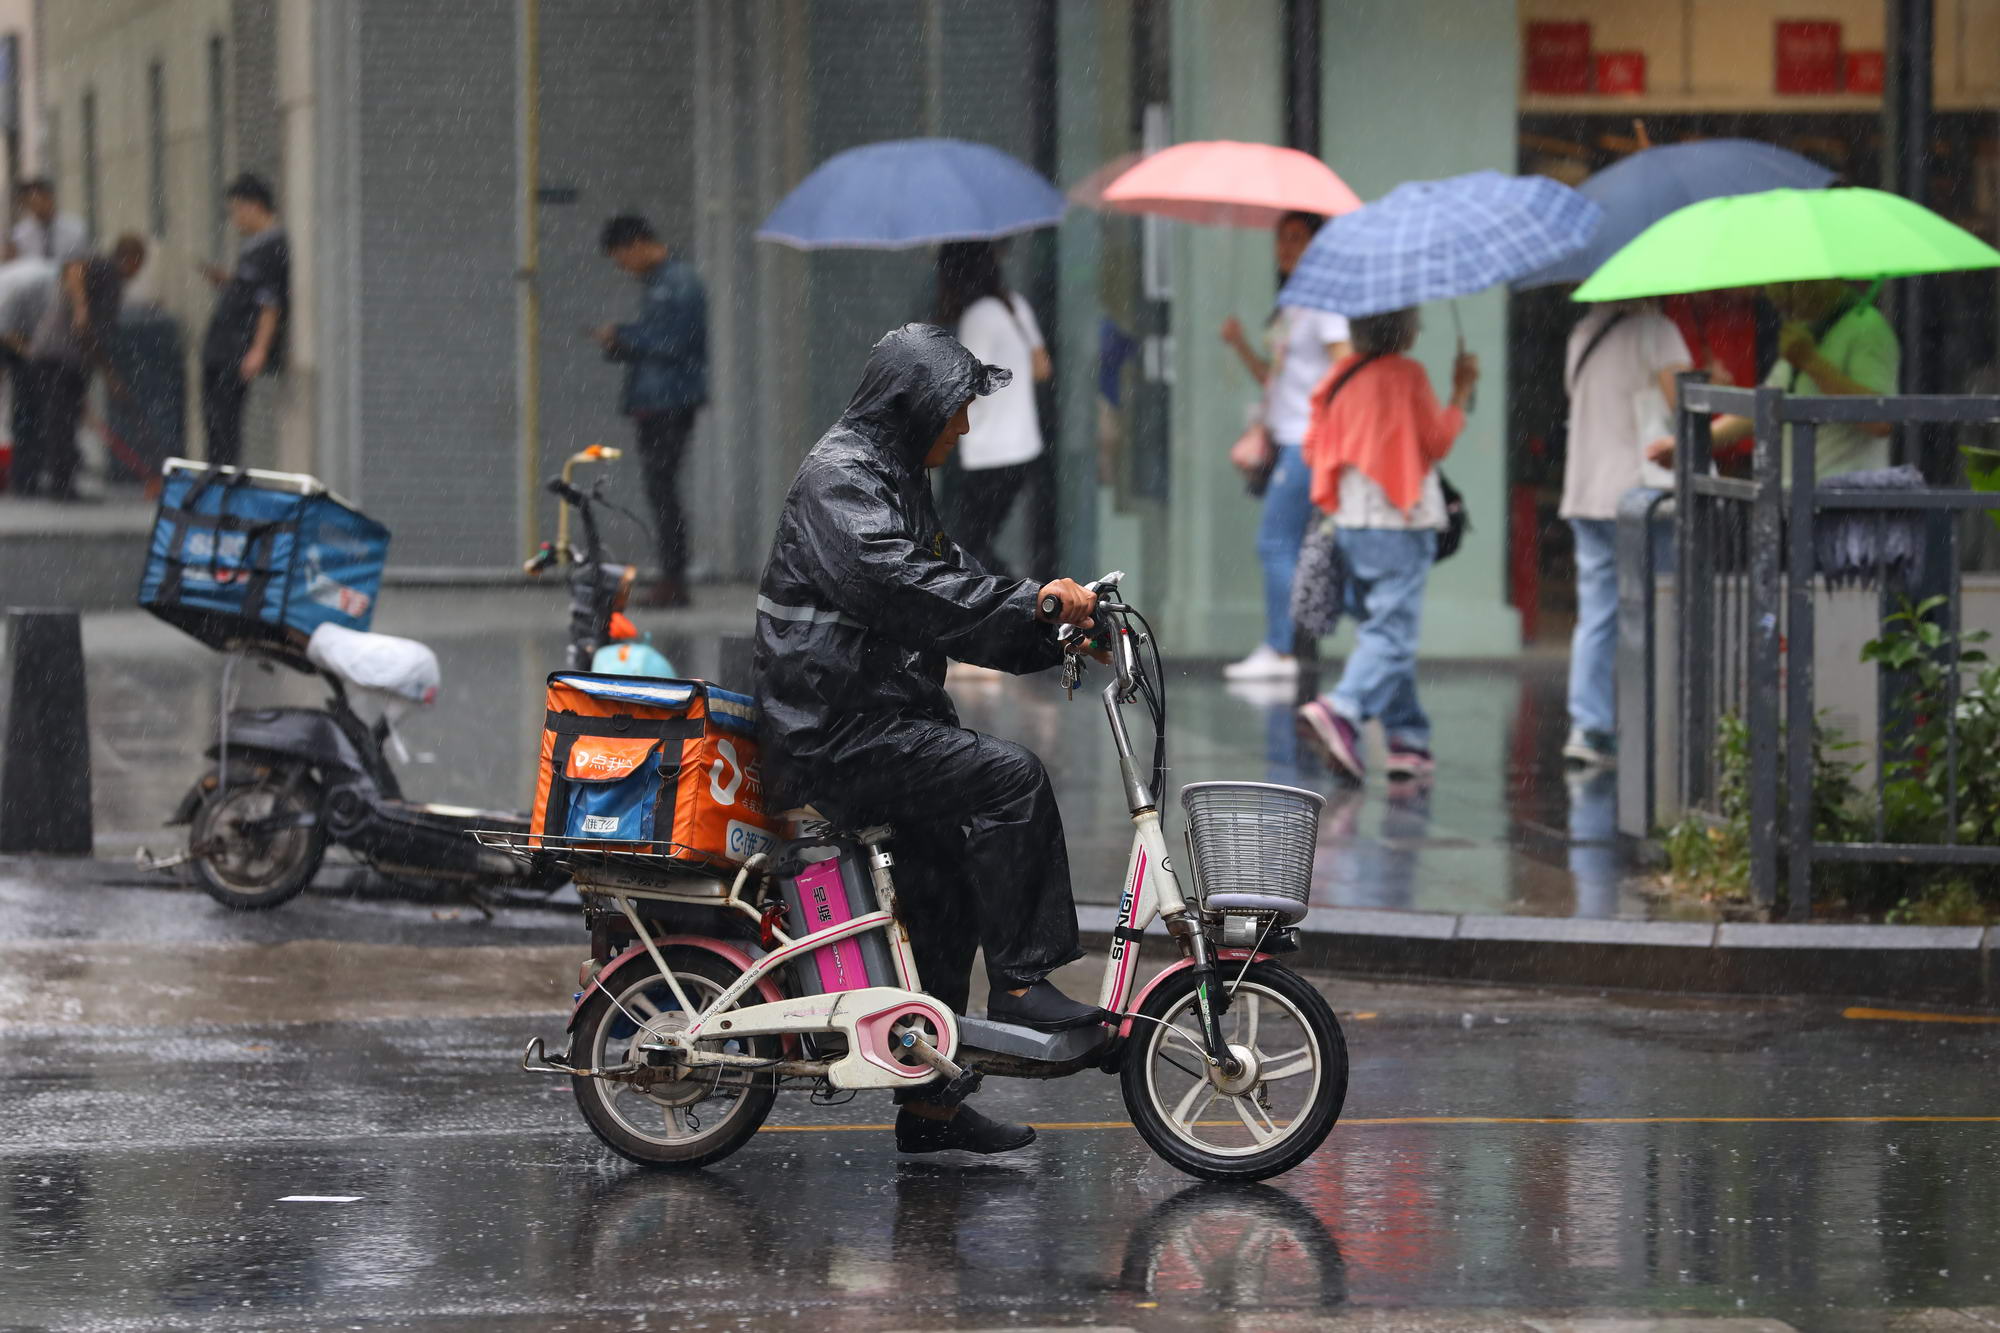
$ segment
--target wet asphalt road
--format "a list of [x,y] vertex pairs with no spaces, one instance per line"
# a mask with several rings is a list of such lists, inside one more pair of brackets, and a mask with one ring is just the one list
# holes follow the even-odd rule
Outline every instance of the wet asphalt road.
[[[510,911],[488,925],[449,905],[311,897],[274,915],[233,917],[193,893],[99,886],[87,871],[0,862],[0,1329],[973,1329],[1057,1326],[1203,1330],[1612,1328],[1577,1318],[1687,1316],[1699,1330],[2000,1328],[2000,1025],[1853,1020],[1838,1005],[1688,1001],[1320,980],[1342,1014],[1355,1061],[1346,1117],[1314,1161],[1263,1188],[1198,1186],[1155,1160],[1128,1127],[1114,1081],[1089,1074],[1054,1084],[989,1082],[984,1107],[1045,1125],[1040,1142],[1010,1159],[897,1159],[875,1096],[830,1109],[782,1099],[772,1127],[727,1163],[684,1178],[637,1171],[600,1149],[576,1117],[566,1085],[514,1067],[527,1035],[560,1033],[579,942],[566,916]],[[347,1203],[283,1202],[290,1195],[355,1197]]]

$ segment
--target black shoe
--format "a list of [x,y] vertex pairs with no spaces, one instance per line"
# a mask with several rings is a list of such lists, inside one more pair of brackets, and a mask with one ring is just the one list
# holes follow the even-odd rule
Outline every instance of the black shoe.
[[1066,996],[1045,978],[1033,983],[1023,995],[1015,996],[1002,989],[995,989],[989,994],[987,1017],[990,1021],[1016,1025],[1044,1032],[1057,1032],[1115,1020],[1101,1008],[1081,1003]]
[[906,1107],[899,1111],[895,1126],[897,1149],[906,1155],[958,1150],[982,1154],[1004,1153],[1024,1147],[1036,1140],[1036,1132],[1032,1127],[989,1119],[968,1105],[961,1105],[953,1118],[942,1120],[918,1115]]

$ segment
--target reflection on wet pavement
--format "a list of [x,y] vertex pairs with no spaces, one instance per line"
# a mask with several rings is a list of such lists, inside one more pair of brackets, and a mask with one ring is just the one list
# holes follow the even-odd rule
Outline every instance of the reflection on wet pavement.
[[[1428,792],[1394,791],[1378,779],[1357,794],[1341,788],[1301,744],[1293,727],[1291,687],[1224,686],[1214,665],[1169,663],[1171,785],[1220,778],[1310,786],[1333,796],[1323,825],[1313,902],[1323,905],[1572,916],[1645,915],[1612,829],[1614,782],[1566,782],[1555,754],[1564,730],[1561,662],[1528,659],[1499,663],[1442,663],[1425,667],[1425,699],[1436,726],[1439,773]],[[437,706],[403,725],[411,749],[432,761],[403,766],[407,788],[414,798],[518,809],[531,794],[544,678],[559,659],[562,637],[558,603],[537,591],[399,589],[385,600],[377,629],[421,637],[439,651],[444,681]],[[92,617],[88,631],[100,848],[111,853],[168,840],[158,827],[196,774],[214,729],[219,658],[150,618],[136,614]],[[1055,777],[1072,849],[1079,900],[1115,903],[1131,836],[1097,693],[1101,672],[1068,704],[1051,676],[952,682],[966,724],[1022,741],[1044,757]],[[710,605],[693,617],[652,626],[656,642],[688,674],[715,674],[720,632],[745,629],[731,592],[706,589]],[[251,672],[244,700],[314,702],[315,685],[305,677]]]
[[[1989,1094],[2000,1041],[1988,1032],[1857,1026],[1809,1009],[1622,1009],[1525,993],[1333,984],[1338,1006],[1377,1005],[1378,1020],[1349,1022],[1358,1061],[1348,1118],[1312,1162],[1266,1187],[1196,1185],[1156,1162],[1128,1128],[1111,1079],[989,1083],[983,1106],[1055,1126],[1019,1157],[898,1159],[877,1098],[829,1109],[781,1099],[780,1122],[727,1162],[687,1177],[638,1171],[604,1154],[576,1121],[567,1088],[511,1067],[521,1032],[560,1017],[169,1030],[50,1029],[0,1037],[0,1112],[16,1131],[0,1149],[0,1281],[9,1326],[148,1329],[312,1327],[901,1329],[1085,1320],[1139,1328],[1276,1330],[1275,1318],[1356,1310],[1588,1308],[1772,1315],[1812,1329],[1827,1311],[1991,1303],[2000,1271],[2000,1133]],[[1532,1124],[1425,1120],[1424,1116],[1581,1116]],[[360,1196],[352,1203],[282,1202],[296,1196]]]

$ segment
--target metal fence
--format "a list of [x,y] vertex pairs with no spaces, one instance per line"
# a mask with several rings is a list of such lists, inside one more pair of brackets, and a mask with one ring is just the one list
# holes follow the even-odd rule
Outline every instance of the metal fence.
[[[1958,647],[1962,616],[1959,520],[1966,511],[2000,510],[2000,494],[1943,488],[1861,490],[1820,485],[1815,466],[1820,428],[1833,423],[1982,423],[2000,420],[2000,396],[1792,396],[1778,389],[1713,386],[1698,374],[1683,377],[1677,441],[1674,609],[1679,798],[1682,809],[1715,812],[1724,787],[1720,729],[1726,717],[1741,719],[1748,747],[1739,798],[1747,803],[1751,893],[1758,906],[1774,906],[1783,862],[1789,915],[1799,921],[1811,915],[1813,866],[1836,862],[2000,865],[2000,846],[1959,844]],[[1947,654],[1945,817],[1942,842],[1888,842],[1882,780],[1897,743],[1896,712],[1878,673],[1875,707],[1876,737],[1873,838],[1823,842],[1815,827],[1815,615],[1820,573],[1816,536],[1830,515],[1847,522],[1857,513],[1868,515],[1886,537],[1891,522],[1913,525],[1927,554],[1920,588],[1887,567],[1887,539],[1872,544],[1883,564],[1873,572],[1885,613],[1931,589],[1943,596],[1940,648]],[[1755,429],[1749,478],[1718,476],[1712,468],[1712,418],[1725,414],[1747,416]],[[2000,755],[1975,755],[1970,763],[2000,763]]]

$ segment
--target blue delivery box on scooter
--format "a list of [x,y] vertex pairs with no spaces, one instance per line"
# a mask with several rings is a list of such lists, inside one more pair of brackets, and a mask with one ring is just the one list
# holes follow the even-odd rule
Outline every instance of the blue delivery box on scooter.
[[173,458],[167,463],[137,600],[142,607],[216,649],[252,641],[300,650],[320,624],[367,631],[379,591],[390,535],[385,526],[363,514],[311,476],[207,465]]

